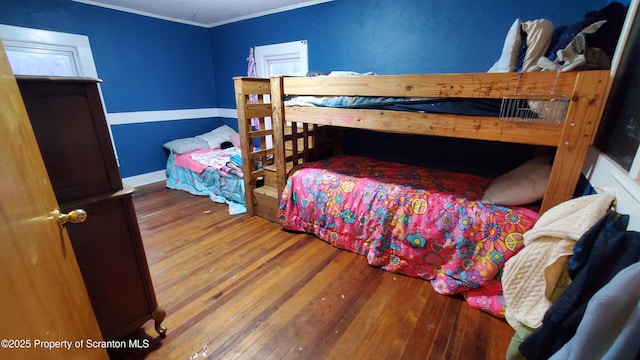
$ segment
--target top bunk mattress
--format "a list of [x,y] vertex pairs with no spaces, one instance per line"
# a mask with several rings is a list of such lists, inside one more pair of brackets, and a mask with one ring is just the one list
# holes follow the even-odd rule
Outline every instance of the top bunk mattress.
[[[384,97],[348,96],[324,97],[300,96],[291,98],[285,101],[285,106],[311,106],[350,109],[367,109],[449,114],[469,116],[476,116],[497,117],[505,115],[509,112],[511,116],[526,119],[543,119],[536,111],[530,107],[526,99],[510,99],[508,104],[502,99],[466,98],[418,98]],[[562,116],[555,116],[553,121],[559,121]],[[560,109],[562,115],[565,109]],[[566,102],[564,105],[566,110]]]

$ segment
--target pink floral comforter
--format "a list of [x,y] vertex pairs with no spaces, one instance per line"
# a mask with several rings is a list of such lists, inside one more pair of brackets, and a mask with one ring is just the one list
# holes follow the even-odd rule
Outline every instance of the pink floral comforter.
[[339,156],[324,161],[308,163],[294,170],[289,177],[280,202],[278,220],[284,228],[313,234],[335,246],[366,256],[370,265],[382,268],[388,271],[429,280],[436,291],[442,294],[464,293],[469,304],[497,316],[504,316],[504,305],[499,280],[504,263],[523,247],[522,234],[533,226],[539,214],[524,208],[506,208],[477,202],[492,179],[466,174],[454,173],[351,156]]

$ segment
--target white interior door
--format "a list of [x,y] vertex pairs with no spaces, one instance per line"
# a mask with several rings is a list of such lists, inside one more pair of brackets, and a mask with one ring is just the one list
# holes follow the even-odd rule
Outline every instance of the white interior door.
[[[308,45],[306,40],[298,41],[255,47],[254,52],[256,63],[256,72],[258,77],[267,78],[274,76],[284,75],[295,76],[305,76],[308,72]],[[271,118],[265,118],[265,128],[272,129]],[[266,137],[266,144],[267,148],[272,148],[272,136]],[[270,102],[268,95],[265,98],[265,102]]]

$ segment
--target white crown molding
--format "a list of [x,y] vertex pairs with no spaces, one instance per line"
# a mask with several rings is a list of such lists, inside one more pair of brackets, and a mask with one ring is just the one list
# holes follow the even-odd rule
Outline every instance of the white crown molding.
[[211,23],[205,23],[187,20],[165,16],[125,7],[115,5],[105,4],[98,1],[90,0],[72,0],[72,1],[89,5],[101,7],[110,9],[139,15],[178,23],[207,28],[211,28],[227,24],[264,16],[296,9],[333,1],[335,0],[315,0],[262,12],[255,13]]
[[72,1],[85,4],[109,9],[143,16],[168,21],[206,28],[210,27],[209,25],[201,23],[175,18],[160,15],[138,10],[120,6],[107,4],[102,3],[98,1],[86,0],[72,0]]
[[223,25],[241,21],[259,17],[278,13],[297,9],[315,5],[333,1],[335,0],[315,0],[293,5],[284,7],[267,11],[255,13],[244,16],[234,18],[222,21],[209,24],[206,26],[211,28]]

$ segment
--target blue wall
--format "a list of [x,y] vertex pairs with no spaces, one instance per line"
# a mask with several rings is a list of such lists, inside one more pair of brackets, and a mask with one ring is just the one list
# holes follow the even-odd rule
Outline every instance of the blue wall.
[[[104,81],[101,85],[107,112],[112,113],[160,110],[216,108],[215,78],[213,68],[213,53],[210,44],[210,29],[186,25],[73,2],[69,0],[3,0],[0,9],[0,23],[4,24],[85,35],[89,37],[99,78]],[[191,136],[211,130],[222,123],[222,119],[211,118],[188,121],[155,122],[127,125],[116,125],[112,127],[115,143],[119,158],[121,176],[126,177],[161,170],[166,166],[166,155],[162,148],[162,144],[179,136]]]
[[231,77],[246,74],[246,59],[250,47],[290,41],[309,40],[309,70],[328,71],[334,70],[371,71],[381,74],[414,73],[484,72],[498,59],[507,30],[516,18],[527,20],[544,17],[559,25],[579,21],[586,12],[604,7],[609,2],[602,0],[545,0],[537,1],[481,0],[433,1],[410,0],[336,0],[332,2],[212,28],[212,47],[215,53],[225,55],[214,57],[218,106],[229,107],[234,105]]
[[[498,57],[507,30],[516,17],[525,20],[544,17],[559,25],[580,20],[587,11],[601,8],[609,2],[604,0],[542,0],[523,3],[507,0],[459,0],[454,2],[411,0],[340,0],[208,29],[145,17],[64,0],[3,0],[0,9],[0,23],[87,35],[90,40],[108,113],[205,108],[235,108],[232,77],[246,74],[246,59],[250,47],[305,39],[309,41],[309,65],[312,70],[328,71],[333,70],[373,71],[380,74],[400,73],[485,72]],[[164,169],[166,156],[160,145],[174,138],[199,134],[223,123],[234,125],[236,120],[210,118],[185,121],[157,122],[112,126],[123,178]]]
[[[309,69],[318,71],[349,70],[360,72],[372,71],[379,74],[418,73],[486,72],[500,55],[505,35],[515,19],[529,20],[545,17],[557,25],[570,24],[582,19],[585,13],[606,6],[607,1],[589,1],[547,0],[526,2],[477,0],[459,0],[454,2],[405,0],[390,1],[378,0],[337,0],[332,2],[226,25],[212,29],[212,47],[216,53],[224,51],[225,57],[214,57],[219,107],[233,106],[233,87],[231,77],[246,74],[246,59],[249,47],[289,41],[309,40]],[[495,176],[516,166],[532,155],[534,147],[502,143],[483,144],[480,148],[474,141],[375,133],[349,130],[345,135],[345,152],[353,154],[472,172],[483,175]]]
[[99,77],[105,82],[101,86],[108,112],[123,112],[153,110],[202,108],[213,107],[216,102],[212,54],[208,29],[170,22],[78,3],[68,0],[3,0],[0,10],[0,23],[5,24],[85,35],[89,37]]

